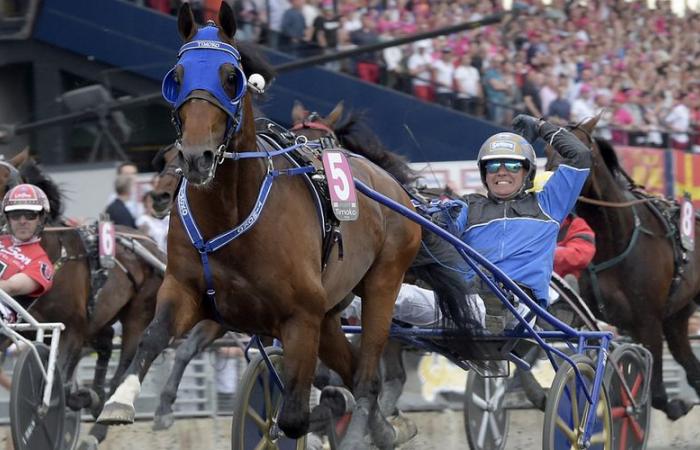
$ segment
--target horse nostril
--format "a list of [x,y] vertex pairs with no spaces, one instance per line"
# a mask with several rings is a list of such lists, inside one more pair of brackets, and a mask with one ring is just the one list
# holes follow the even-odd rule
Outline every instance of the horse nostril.
[[196,163],[199,171],[204,172],[210,170],[213,164],[214,160],[214,152],[209,150],[203,152],[201,156],[198,158]]

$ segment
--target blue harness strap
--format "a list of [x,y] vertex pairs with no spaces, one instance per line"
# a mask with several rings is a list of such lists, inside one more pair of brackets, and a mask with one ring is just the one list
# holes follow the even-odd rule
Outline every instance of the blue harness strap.
[[268,158],[268,171],[263,180],[255,203],[250,213],[240,224],[230,230],[205,241],[193,216],[189,203],[187,192],[188,181],[183,177],[177,195],[178,213],[191,243],[196,248],[200,255],[206,287],[206,299],[216,321],[222,324],[225,323],[216,306],[216,294],[213,277],[209,262],[209,254],[215,252],[250,230],[257,222],[269,196],[274,179],[279,176],[284,175],[292,176],[312,172],[316,170],[313,166],[297,167],[280,170],[272,169],[271,157],[273,153],[279,155],[286,153],[298,147],[302,144],[296,144],[290,147],[273,152],[255,152],[237,153],[238,157],[224,156],[230,159],[240,159],[252,157],[256,157],[260,154]]

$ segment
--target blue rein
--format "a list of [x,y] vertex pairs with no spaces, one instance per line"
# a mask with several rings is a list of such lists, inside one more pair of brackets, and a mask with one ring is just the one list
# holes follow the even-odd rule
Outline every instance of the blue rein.
[[216,306],[214,282],[209,262],[209,254],[215,252],[250,230],[257,223],[269,196],[274,179],[282,175],[293,176],[317,171],[314,166],[295,167],[279,170],[274,169],[272,158],[293,151],[302,146],[316,146],[316,143],[309,143],[304,140],[289,147],[269,152],[223,152],[223,158],[235,161],[243,159],[262,158],[267,158],[267,170],[254,205],[247,217],[237,226],[208,240],[204,239],[196,222],[189,204],[187,192],[188,181],[183,177],[177,194],[178,214],[184,226],[190,241],[200,254],[206,286],[206,295],[215,319],[220,323],[225,323]]

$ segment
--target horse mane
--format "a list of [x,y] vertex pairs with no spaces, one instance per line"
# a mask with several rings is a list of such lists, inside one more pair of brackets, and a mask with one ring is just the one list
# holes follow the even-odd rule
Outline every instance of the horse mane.
[[255,44],[248,42],[237,41],[235,45],[241,56],[241,64],[247,76],[249,76],[254,73],[260,74],[265,80],[267,88],[268,90],[272,80],[275,76],[276,72],[272,65],[262,56],[258,48]]
[[637,186],[632,178],[624,169],[621,165],[612,144],[608,140],[595,136],[594,141],[599,151],[607,169],[609,170],[613,177],[620,186],[626,189],[631,189]]
[[57,184],[46,175],[38,164],[33,158],[30,158],[18,168],[24,182],[35,185],[44,191],[48,198],[51,210],[49,218],[49,222],[54,222],[59,220],[63,213],[63,196]]
[[334,126],[334,131],[341,145],[351,151],[365,157],[389,173],[404,185],[414,182],[419,176],[409,167],[407,161],[404,157],[393,152],[386,148],[379,138],[369,126],[364,113],[351,110],[351,113]]

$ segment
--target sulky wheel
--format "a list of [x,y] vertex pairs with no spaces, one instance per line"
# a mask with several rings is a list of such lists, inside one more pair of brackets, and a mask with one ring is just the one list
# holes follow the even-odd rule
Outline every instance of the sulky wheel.
[[[563,362],[556,374],[549,392],[545,412],[543,438],[543,450],[563,450],[585,448],[579,440],[590,405],[582,388],[579,384],[574,369],[570,364]],[[597,419],[591,436],[590,449],[610,450],[612,446],[612,424],[609,400],[605,384],[602,384],[600,391],[596,415]],[[573,355],[572,359],[581,373],[589,390],[595,377],[595,370],[591,359],[582,355]]]
[[[262,355],[256,355],[249,363],[239,383],[234,405],[232,428],[232,450],[248,450],[252,449],[269,450],[277,449],[284,450],[304,450],[306,445],[306,438],[292,439],[285,437],[277,425],[276,420],[282,405],[283,393],[274,382]],[[266,351],[277,373],[281,375],[283,367],[283,354],[282,349],[274,347],[267,347]]]
[[64,440],[65,399],[62,378],[59,370],[55,370],[51,395],[48,408],[44,407],[42,401],[46,383],[42,373],[42,368],[47,366],[49,351],[48,347],[42,344],[36,344],[36,348],[41,360],[41,366],[30,348],[25,349],[18,357],[13,373],[10,403],[10,410],[11,430],[15,450],[59,450],[64,448]]
[[[71,450],[75,447],[80,435],[81,421],[81,410],[76,411],[66,406],[65,413],[63,436],[63,442],[61,448],[63,450]],[[74,374],[72,383],[65,385],[68,386],[72,386],[73,390],[77,389],[77,382],[76,377]],[[64,390],[67,396],[71,389]]]
[[640,346],[628,344],[621,344],[610,354],[605,376],[605,383],[608,388],[612,412],[613,430],[613,449],[617,450],[634,449],[644,449],[648,438],[651,413],[650,397],[649,393],[650,387],[651,360],[647,350]]
[[509,382],[507,378],[483,377],[473,371],[469,371],[467,379],[464,408],[465,429],[469,445],[472,450],[504,450],[509,424],[509,410],[502,407]]

